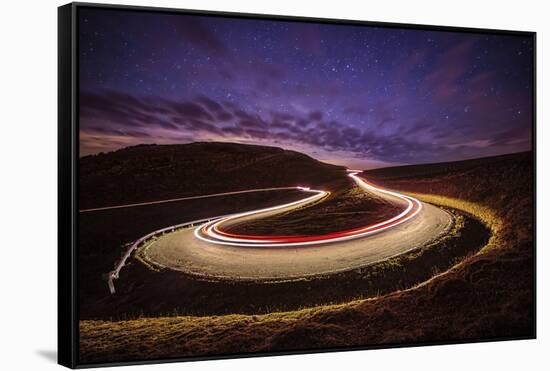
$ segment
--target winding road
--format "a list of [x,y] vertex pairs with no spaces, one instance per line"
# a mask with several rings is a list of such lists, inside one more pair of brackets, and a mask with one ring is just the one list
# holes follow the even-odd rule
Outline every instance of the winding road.
[[215,218],[194,228],[186,227],[160,236],[151,243],[145,246],[142,255],[146,260],[163,267],[205,277],[239,280],[281,280],[333,273],[365,266],[396,256],[434,241],[446,233],[452,224],[452,218],[446,211],[408,196],[373,185],[359,175],[359,171],[349,171],[349,176],[363,189],[402,207],[402,212],[389,219],[372,225],[315,236],[258,236],[233,234],[226,231],[227,227],[253,219],[266,217],[321,201],[330,194],[325,191],[298,187],[308,196],[297,201],[273,207]]

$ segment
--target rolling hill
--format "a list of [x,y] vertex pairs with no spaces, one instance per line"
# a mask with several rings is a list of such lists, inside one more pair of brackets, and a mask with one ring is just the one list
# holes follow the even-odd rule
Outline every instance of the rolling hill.
[[533,167],[532,153],[517,154],[462,162],[376,170],[365,174],[381,184],[413,194],[424,201],[458,210],[474,217],[487,227],[491,234],[486,244],[479,250],[458,261],[449,270],[433,272],[432,278],[412,287],[362,300],[353,300],[345,304],[316,306],[307,309],[257,315],[238,314],[219,316],[175,316],[138,318],[128,321],[80,321],[80,346],[83,362],[197,355],[216,355],[243,352],[267,352],[322,348],[411,343],[421,344],[449,341],[532,338],[535,334],[534,315]]
[[80,209],[99,207],[221,192],[255,188],[297,185],[312,186],[329,183],[344,172],[345,168],[320,162],[304,154],[275,147],[213,142],[194,142],[196,143],[173,145],[140,145],[126,148],[113,152],[87,156],[80,159]]

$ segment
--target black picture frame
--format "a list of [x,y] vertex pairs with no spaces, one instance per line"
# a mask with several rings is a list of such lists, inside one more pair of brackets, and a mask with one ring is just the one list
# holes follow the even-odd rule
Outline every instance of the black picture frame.
[[[536,160],[536,32],[410,24],[274,15],[195,10],[76,2],[58,7],[58,320],[58,363],[69,368],[79,368],[174,362],[312,353],[435,345],[441,345],[495,341],[536,339]],[[78,166],[79,152],[79,107],[78,94],[79,90],[78,71],[79,67],[78,44],[78,11],[85,8],[113,9],[137,12],[167,13],[174,14],[257,19],[313,23],[370,26],[392,28],[489,34],[496,35],[517,35],[533,38],[532,103],[533,118],[532,123],[533,165],[533,242],[534,256],[532,269],[535,277],[533,291],[534,315],[532,335],[523,337],[473,339],[441,342],[419,342],[400,344],[368,345],[364,346],[258,353],[242,353],[207,356],[181,357],[166,359],[153,359],[119,362],[84,364],[79,361],[79,335],[78,316],[79,298],[77,273],[79,268],[78,253],[79,219],[78,182],[79,170]]]

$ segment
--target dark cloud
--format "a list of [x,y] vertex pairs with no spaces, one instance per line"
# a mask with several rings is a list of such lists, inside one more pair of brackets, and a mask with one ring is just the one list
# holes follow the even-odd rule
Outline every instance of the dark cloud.
[[239,121],[239,125],[246,128],[247,127],[263,127],[263,123],[260,124],[260,122],[246,119],[245,120],[241,120]]
[[176,25],[176,30],[181,37],[192,44],[197,48],[221,56],[227,56],[228,52],[225,45],[211,29],[208,25],[204,24],[199,18],[192,16],[179,16]]
[[233,117],[230,113],[226,112],[220,112],[216,114],[216,119],[220,121],[228,121],[232,119]]
[[530,141],[531,133],[530,131],[526,131],[525,128],[516,126],[509,129],[506,129],[495,135],[490,139],[490,146],[510,145],[515,144],[518,142],[525,142]]
[[283,112],[274,112],[273,111],[272,116],[275,121],[288,122],[295,121],[296,117],[291,114]]
[[255,139],[266,139],[270,138],[270,133],[267,131],[259,129],[246,129],[245,132],[250,138]]
[[199,96],[198,98],[197,96],[197,101],[208,109],[213,112],[219,113],[222,112],[226,112],[222,106],[218,103],[211,99],[205,96]]
[[174,111],[183,117],[189,117],[197,119],[203,119],[212,120],[213,118],[212,114],[205,109],[201,106],[192,102],[168,102],[167,105]]
[[227,135],[240,136],[244,133],[244,129],[240,127],[230,126],[226,126],[226,127],[221,128],[222,132],[229,134]]
[[113,128],[97,126],[90,127],[94,133],[99,133],[108,135],[119,136],[128,136],[140,138],[147,138],[152,136],[144,131],[132,129],[127,129],[121,130]]
[[427,75],[425,79],[428,84],[432,87],[435,99],[439,101],[451,101],[462,90],[460,80],[471,66],[470,59],[476,40],[475,38],[470,38],[461,42],[442,53],[438,58],[432,72]]
[[146,124],[152,120],[157,120],[156,114],[158,113],[156,109],[151,110],[152,105],[148,105],[141,100],[127,95],[114,92],[107,92],[104,94],[80,93],[80,116],[92,118],[108,118],[111,122],[115,122],[127,126],[141,126]]
[[[217,112],[211,112],[194,102],[177,102],[169,100],[145,98],[138,98],[123,94],[105,90],[102,94],[85,92],[80,94],[80,109],[81,127],[86,130],[86,125],[90,122],[90,129],[99,132],[121,135],[130,135],[135,132],[145,134],[145,131],[159,128],[176,131],[184,127],[199,130],[215,131],[216,127],[209,122],[215,121],[214,116]],[[140,127],[141,132],[135,130]]]
[[[99,134],[140,138],[147,137],[156,137],[155,132],[161,129],[175,133],[168,138],[196,138],[199,132],[223,137],[227,140],[237,140],[245,138],[257,142],[271,140],[292,146],[317,148],[327,151],[345,151],[355,158],[367,157],[374,160],[396,162],[404,162],[413,157],[419,162],[429,162],[433,157],[433,153],[437,152],[441,161],[449,159],[458,153],[465,153],[477,148],[493,146],[505,146],[525,138],[527,133],[520,127],[503,130],[489,141],[467,141],[450,145],[437,144],[423,138],[452,138],[455,132],[428,120],[418,120],[405,124],[399,134],[386,134],[378,129],[361,128],[344,124],[337,120],[323,120],[323,113],[316,111],[301,114],[273,111],[268,118],[263,118],[256,114],[247,112],[234,103],[220,102],[206,96],[202,96],[190,101],[177,102],[169,100],[131,97],[121,94],[107,91],[101,95],[85,93],[81,95],[81,128]],[[394,120],[391,112],[382,108],[375,114],[381,125]],[[220,115],[226,116],[219,120]]]
[[107,127],[96,126],[92,126],[91,128],[94,132],[104,134],[113,135],[117,136],[126,135],[124,132],[118,129],[115,129]]
[[322,112],[318,111],[313,111],[309,113],[309,119],[312,121],[317,121],[321,120],[323,116]]
[[162,120],[158,120],[158,125],[163,128],[173,130],[178,130],[179,128],[178,126],[168,121]]
[[272,121],[269,126],[273,129],[277,129],[288,130],[292,128],[294,126],[287,122]]
[[291,22],[274,22],[266,20],[88,9],[79,12],[79,34],[81,142],[89,153],[140,143],[174,143],[198,140],[220,140],[277,145],[311,154],[320,153],[326,160],[333,151],[337,162],[345,163],[347,157],[408,163],[431,162],[528,150],[531,146],[533,42],[528,36],[447,32]]
[[196,119],[191,119],[186,122],[185,126],[187,130],[194,131],[205,131],[211,133],[219,133],[219,128],[214,125],[214,124],[200,120]]

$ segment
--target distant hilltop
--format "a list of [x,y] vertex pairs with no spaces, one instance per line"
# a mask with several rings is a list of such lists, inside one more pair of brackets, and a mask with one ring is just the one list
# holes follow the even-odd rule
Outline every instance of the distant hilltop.
[[140,145],[129,147],[112,152],[86,156],[80,159],[80,209],[173,198],[254,188],[289,186],[314,186],[328,183],[345,171],[344,167],[323,163],[302,153],[276,147],[218,142],[195,142],[187,144],[167,145]]

